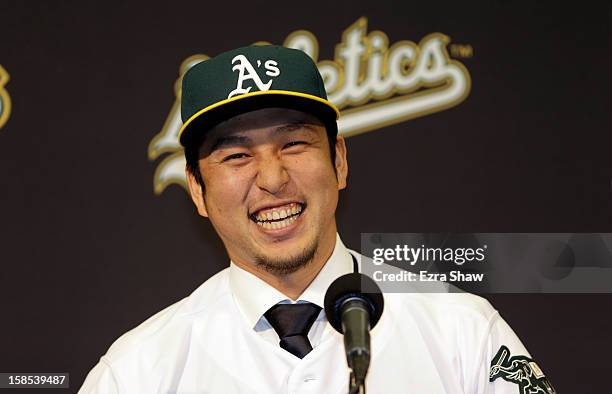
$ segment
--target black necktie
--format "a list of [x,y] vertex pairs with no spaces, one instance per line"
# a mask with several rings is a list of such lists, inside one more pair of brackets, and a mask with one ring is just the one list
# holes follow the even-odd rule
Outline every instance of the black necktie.
[[270,324],[275,330],[280,338],[280,346],[297,357],[302,358],[312,350],[312,346],[309,341],[307,335],[312,325],[316,319],[321,309],[321,307],[311,303],[300,303],[298,304],[278,304],[270,308],[264,315]]

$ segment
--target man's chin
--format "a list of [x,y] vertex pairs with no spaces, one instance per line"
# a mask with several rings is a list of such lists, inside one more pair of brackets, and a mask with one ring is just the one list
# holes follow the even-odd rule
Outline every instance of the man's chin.
[[311,263],[315,255],[318,244],[318,240],[314,240],[311,244],[306,247],[302,248],[299,252],[290,254],[286,253],[283,253],[271,256],[272,255],[260,255],[255,258],[255,262],[259,268],[275,275],[286,275],[291,274],[297,271]]

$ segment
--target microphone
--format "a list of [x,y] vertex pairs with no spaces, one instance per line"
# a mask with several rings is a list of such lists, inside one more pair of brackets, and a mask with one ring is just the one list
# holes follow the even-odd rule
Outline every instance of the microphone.
[[367,276],[359,273],[349,273],[338,278],[329,286],[324,299],[324,307],[327,319],[335,330],[344,335],[344,343],[348,366],[351,370],[349,393],[357,393],[360,388],[365,392],[365,379],[369,365],[371,353],[370,346],[370,330],[378,323],[384,308],[384,300],[380,289],[374,280]]

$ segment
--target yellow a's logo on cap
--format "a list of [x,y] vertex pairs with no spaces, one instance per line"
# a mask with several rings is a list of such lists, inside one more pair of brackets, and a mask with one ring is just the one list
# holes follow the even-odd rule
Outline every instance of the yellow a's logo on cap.
[[10,97],[8,93],[4,88],[5,84],[9,81],[9,75],[0,64],[0,129],[4,126],[8,119],[10,115],[11,105]]

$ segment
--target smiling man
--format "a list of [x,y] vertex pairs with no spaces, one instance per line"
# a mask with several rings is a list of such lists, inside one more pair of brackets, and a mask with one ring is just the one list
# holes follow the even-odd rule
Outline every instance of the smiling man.
[[[251,46],[230,51],[194,66],[183,78],[181,111],[184,122],[179,139],[185,150],[189,191],[199,214],[210,220],[225,247],[230,260],[229,267],[207,280],[191,295],[164,310],[117,340],[87,377],[80,394],[143,393],[211,393],[228,394],[263,393],[348,393],[348,373],[342,336],[329,325],[322,309],[325,291],[337,277],[360,269],[366,258],[344,247],[337,233],[335,214],[340,189],[345,188],[348,171],[345,141],[337,135],[337,110],[327,99],[322,78],[312,60],[300,51],[274,46]],[[555,393],[542,372],[504,320],[484,299],[468,294],[411,294],[384,294],[385,306],[381,319],[372,332],[372,359],[366,386],[370,393],[496,393]]]
[[[231,261],[238,267],[260,278],[291,298],[296,299],[321,269],[332,253],[336,239],[335,212],[338,200],[338,190],[346,186],[347,167],[344,140],[340,137],[335,145],[330,146],[327,130],[324,124],[316,117],[300,111],[282,108],[265,108],[235,116],[211,129],[202,145],[197,144],[198,162],[189,167],[187,175],[192,198],[201,215],[209,218],[224,244]],[[331,148],[335,153],[332,163]],[[198,165],[201,177],[197,177]]]

